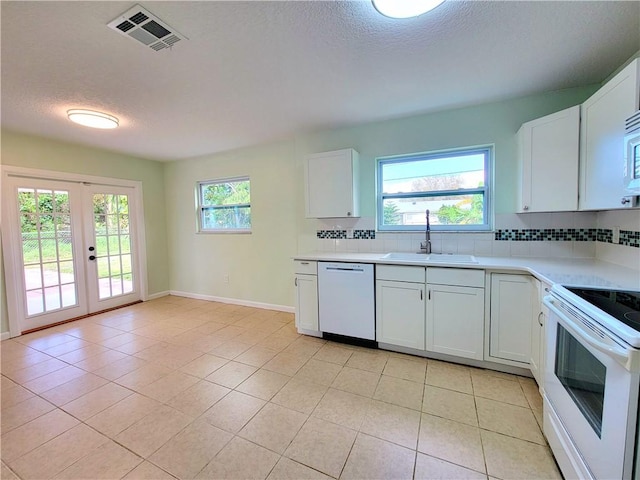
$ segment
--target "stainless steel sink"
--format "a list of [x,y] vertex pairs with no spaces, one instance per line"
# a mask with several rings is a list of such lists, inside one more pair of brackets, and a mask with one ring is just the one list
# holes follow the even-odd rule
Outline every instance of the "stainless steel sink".
[[431,254],[404,252],[393,252],[386,254],[381,258],[385,259],[411,262],[430,263],[443,263],[466,264],[474,264],[479,263],[473,255],[455,254]]
[[479,263],[473,255],[457,254],[429,254],[427,260],[429,262],[439,263],[474,264]]
[[381,258],[392,260],[396,260],[418,262],[426,262],[428,258],[428,255],[421,253],[399,252],[393,252],[385,255]]

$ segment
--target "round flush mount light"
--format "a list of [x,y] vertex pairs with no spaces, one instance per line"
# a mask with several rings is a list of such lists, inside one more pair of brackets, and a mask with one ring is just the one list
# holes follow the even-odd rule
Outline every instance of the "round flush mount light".
[[116,117],[105,113],[83,109],[72,109],[67,111],[67,115],[70,120],[78,124],[89,127],[103,129],[112,129],[118,127],[120,121]]
[[401,19],[419,16],[432,10],[445,1],[443,0],[372,0],[373,5],[378,12],[387,17]]

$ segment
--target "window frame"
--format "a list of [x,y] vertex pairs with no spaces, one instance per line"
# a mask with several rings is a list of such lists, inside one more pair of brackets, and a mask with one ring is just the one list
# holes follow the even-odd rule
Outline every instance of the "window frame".
[[[384,200],[402,198],[425,198],[447,196],[459,196],[482,193],[484,202],[483,217],[483,223],[474,225],[431,225],[431,231],[450,232],[493,232],[493,178],[494,144],[473,146],[382,157],[376,158],[376,225],[377,231],[389,233],[394,232],[421,232],[425,231],[425,225],[383,225]],[[383,182],[382,167],[388,164],[441,159],[460,155],[484,154],[484,186],[470,189],[447,190],[385,194],[382,190]]]
[[251,198],[251,180],[249,175],[242,176],[221,178],[211,180],[199,181],[196,183],[195,194],[197,225],[197,233],[202,234],[248,234],[252,233],[253,223],[250,210],[249,217],[251,225],[247,228],[204,228],[204,213],[209,210],[224,210],[241,207],[242,208],[251,208],[251,200],[250,198],[249,203],[241,203],[225,205],[204,205],[203,188],[210,185],[249,181],[249,194]]

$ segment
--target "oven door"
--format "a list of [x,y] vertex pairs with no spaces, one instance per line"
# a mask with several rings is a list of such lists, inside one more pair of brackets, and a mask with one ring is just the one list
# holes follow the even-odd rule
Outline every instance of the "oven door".
[[632,349],[613,338],[596,323],[582,316],[563,301],[553,296],[547,296],[544,301],[551,311],[547,324],[547,345],[545,379],[545,393],[550,404],[574,445],[576,452],[564,452],[570,455],[580,455],[595,479],[631,478],[638,395],[638,375],[625,368]]

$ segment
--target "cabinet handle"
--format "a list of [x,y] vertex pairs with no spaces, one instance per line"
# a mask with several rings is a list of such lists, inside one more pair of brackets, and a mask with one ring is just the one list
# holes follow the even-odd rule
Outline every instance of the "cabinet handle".
[[621,204],[624,205],[631,202],[632,201],[628,198],[624,197],[621,200]]
[[351,211],[347,212],[347,216],[351,216],[351,212],[349,212]]
[[420,299],[422,302],[423,298],[423,291],[424,290],[420,289]]
[[294,284],[297,288],[298,284],[297,281],[297,277],[296,276],[294,280]]
[[301,262],[301,265],[309,265],[309,262]]
[[529,206],[528,205],[524,205],[523,207],[523,211],[524,209],[525,211],[529,209]]
[[539,312],[538,317],[538,322],[540,326],[543,326],[543,324],[540,319],[543,314],[543,312]]
[[431,300],[431,290],[428,290],[428,300]]

